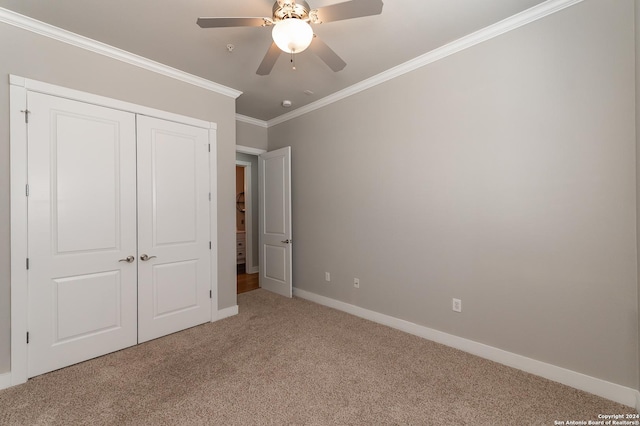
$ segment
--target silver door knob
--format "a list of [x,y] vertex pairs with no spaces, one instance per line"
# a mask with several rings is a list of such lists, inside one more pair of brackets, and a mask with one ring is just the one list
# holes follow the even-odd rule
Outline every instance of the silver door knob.
[[123,262],[132,263],[135,259],[135,257],[130,255],[124,259],[120,259],[119,262]]
[[289,244],[293,242],[291,241],[293,240],[288,239],[281,241],[281,242],[285,244]]
[[156,256],[149,256],[146,254],[142,254],[140,257],[141,260],[143,261],[147,261],[153,258],[156,258]]

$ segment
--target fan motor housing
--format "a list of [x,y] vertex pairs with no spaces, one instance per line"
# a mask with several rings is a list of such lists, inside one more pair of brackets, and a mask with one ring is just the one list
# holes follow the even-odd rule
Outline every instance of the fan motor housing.
[[274,3],[273,10],[273,18],[274,22],[280,21],[285,19],[294,18],[305,20],[309,19],[310,8],[307,2],[302,0],[294,1],[296,0],[279,0]]

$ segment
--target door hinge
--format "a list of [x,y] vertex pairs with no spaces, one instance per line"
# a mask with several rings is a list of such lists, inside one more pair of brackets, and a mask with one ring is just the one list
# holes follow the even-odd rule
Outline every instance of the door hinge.
[[208,198],[209,196],[209,201],[211,201],[211,192],[209,192]]
[[26,335],[26,342],[28,345],[30,340],[29,336],[29,332],[27,332]]
[[26,258],[26,269],[29,270],[29,258]]
[[211,152],[211,144],[208,144],[208,152]]
[[29,195],[29,186],[27,183],[25,186],[25,193],[28,198]]
[[212,290],[210,290],[210,299],[212,299]]
[[210,240],[209,244],[209,248],[211,251],[212,247],[212,244]]
[[29,114],[32,112],[27,109],[19,111],[23,113],[24,113],[25,117],[25,123],[29,124]]

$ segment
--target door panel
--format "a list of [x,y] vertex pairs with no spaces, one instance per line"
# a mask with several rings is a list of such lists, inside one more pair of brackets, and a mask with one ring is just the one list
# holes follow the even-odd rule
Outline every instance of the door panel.
[[291,150],[289,146],[281,149],[259,155],[260,215],[260,279],[261,287],[287,297],[292,297],[291,221]]
[[285,196],[285,173],[286,163],[285,165],[286,155],[279,155],[271,157],[264,158],[263,168],[265,188],[266,189],[264,201],[265,205],[264,228],[265,233],[272,235],[279,235],[284,236],[286,233],[286,208],[284,196]]
[[[139,258],[139,343],[209,321],[211,317],[210,290],[210,256],[208,130],[142,116],[138,116],[138,236]],[[142,255],[150,256],[149,260],[143,260]]]
[[128,113],[31,92],[27,100],[30,113],[28,132],[28,171],[29,193],[28,202],[29,302],[28,325],[30,340],[28,351],[28,377],[33,376],[136,344],[136,317],[137,301],[136,264],[118,261],[136,253],[136,210],[135,115]]
[[286,247],[266,245],[264,247],[264,253],[265,277],[270,279],[279,281],[281,283],[285,283],[286,277]]
[[120,304],[121,290],[120,274],[116,271],[102,273],[90,274],[53,280],[54,320],[54,345],[71,340],[116,329],[121,326]]
[[[106,121],[98,117],[90,117],[72,114],[66,111],[54,112],[57,138],[52,142],[55,155],[52,159],[55,171],[52,177],[52,210],[56,233],[54,236],[58,253],[83,251],[89,249],[115,249],[118,244],[118,222],[117,205],[119,196],[118,179],[119,158],[117,154],[118,123],[114,121]],[[100,218],[102,225],[95,227],[95,218]],[[85,135],[91,135],[89,144]]]
[[198,308],[198,288],[197,286],[198,262],[193,260],[188,261],[157,265],[153,265],[154,299],[154,309],[153,318],[159,318],[186,310]]
[[[155,207],[153,220],[154,242],[155,246],[183,243],[196,243],[196,230],[199,201],[197,194],[198,188],[198,161],[203,162],[197,156],[198,141],[192,135],[166,132],[161,129],[154,128],[151,132],[152,143],[151,150],[151,182]],[[208,197],[208,184],[202,185],[200,189],[205,189]],[[200,141],[201,145],[206,143],[206,139]],[[170,123],[158,121],[164,125]]]

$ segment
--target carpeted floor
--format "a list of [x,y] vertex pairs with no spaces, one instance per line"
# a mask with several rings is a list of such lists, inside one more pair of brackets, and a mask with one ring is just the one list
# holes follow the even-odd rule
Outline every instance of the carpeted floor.
[[373,425],[396,424],[419,425],[553,425],[555,421],[597,419],[598,414],[636,413],[631,408],[407,334],[300,299],[286,299],[263,290],[257,290],[237,296],[241,314],[212,324],[207,324],[31,379],[26,384],[0,391],[0,425],[92,425],[107,424],[130,425]]

